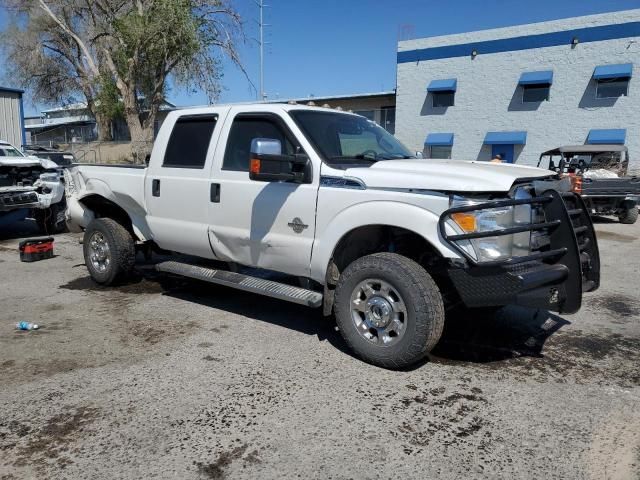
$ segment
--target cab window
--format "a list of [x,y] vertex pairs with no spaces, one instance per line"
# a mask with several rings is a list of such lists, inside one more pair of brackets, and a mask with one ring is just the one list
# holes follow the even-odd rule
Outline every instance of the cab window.
[[249,168],[251,143],[254,138],[263,138],[276,139],[281,142],[283,155],[292,155],[296,153],[296,149],[292,140],[276,119],[264,117],[239,115],[234,120],[230,131],[224,156],[222,169],[224,170],[248,172]]
[[168,142],[163,163],[163,167],[175,168],[193,168],[200,169],[204,168],[208,149],[211,138],[217,119],[216,115],[190,115],[181,117],[175,123]]

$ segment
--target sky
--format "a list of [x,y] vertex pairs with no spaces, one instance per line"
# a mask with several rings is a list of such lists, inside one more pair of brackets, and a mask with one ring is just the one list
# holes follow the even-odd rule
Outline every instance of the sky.
[[[265,43],[265,91],[269,99],[280,99],[360,93],[392,90],[395,86],[397,40],[401,37],[417,38],[509,26],[640,7],[640,0],[409,0],[264,0],[270,7],[265,9]],[[244,21],[247,41],[239,46],[241,60],[255,88],[259,88],[259,59],[257,18],[258,8],[254,0],[231,0]],[[257,93],[245,76],[229,59],[223,62],[223,89],[219,103],[257,100]],[[173,86],[168,93],[168,99],[179,106],[202,105],[207,103],[206,95]],[[34,114],[40,106],[34,105],[27,96],[25,105],[28,114]],[[0,25],[6,21],[5,13],[0,11]]]

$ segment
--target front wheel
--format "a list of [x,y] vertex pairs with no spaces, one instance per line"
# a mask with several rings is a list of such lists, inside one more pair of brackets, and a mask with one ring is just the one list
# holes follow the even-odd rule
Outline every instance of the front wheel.
[[92,221],[87,227],[84,234],[83,249],[85,263],[92,278],[95,282],[105,285],[112,285],[124,279],[132,273],[135,262],[135,245],[131,234],[120,224],[111,218],[99,218]]
[[442,297],[437,286],[429,274],[416,262],[400,255],[391,253],[376,253],[358,259],[349,265],[341,275],[336,288],[335,308],[337,324],[344,339],[351,349],[366,362],[385,368],[406,368],[422,360],[439,340],[443,330],[445,315]]

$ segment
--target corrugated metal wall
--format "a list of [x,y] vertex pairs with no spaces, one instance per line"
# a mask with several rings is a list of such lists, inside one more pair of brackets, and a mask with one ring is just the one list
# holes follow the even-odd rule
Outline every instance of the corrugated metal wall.
[[19,148],[22,144],[22,130],[20,104],[20,94],[16,92],[9,92],[0,90],[0,140],[4,140],[9,142]]

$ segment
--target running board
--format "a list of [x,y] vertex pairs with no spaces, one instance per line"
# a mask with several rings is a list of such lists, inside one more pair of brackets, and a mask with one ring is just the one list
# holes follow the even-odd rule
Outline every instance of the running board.
[[321,293],[281,283],[223,270],[219,270],[173,261],[166,261],[156,265],[156,271],[178,275],[259,294],[315,308],[322,306],[323,295]]

